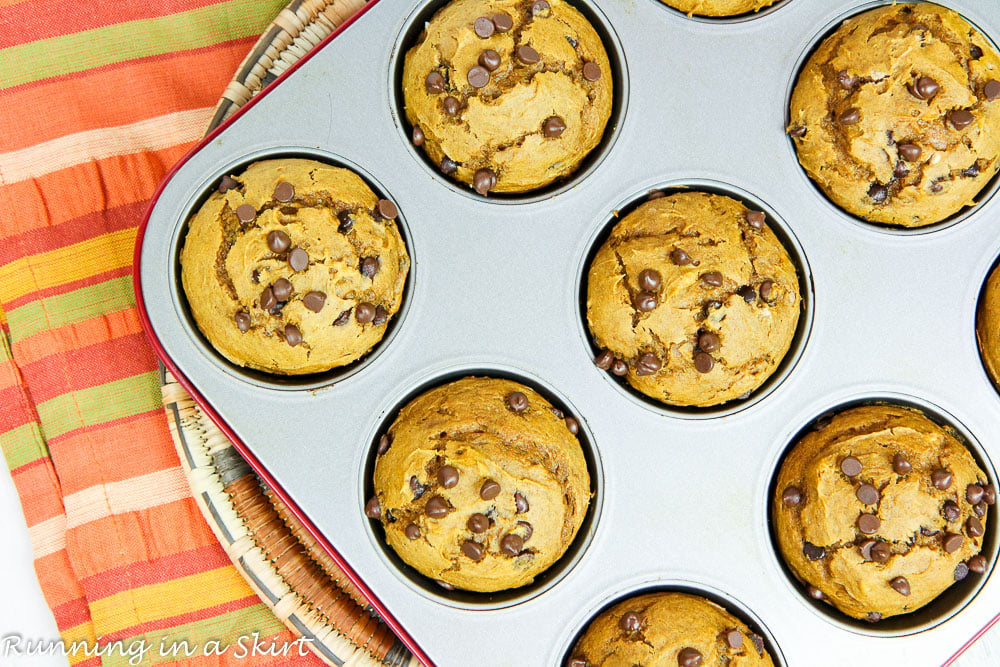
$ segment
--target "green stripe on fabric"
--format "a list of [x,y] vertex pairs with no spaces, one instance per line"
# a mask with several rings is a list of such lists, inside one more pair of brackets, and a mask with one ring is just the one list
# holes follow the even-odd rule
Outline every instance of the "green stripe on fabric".
[[44,430],[45,437],[50,440],[75,429],[104,423],[117,419],[160,408],[162,401],[157,370],[89,388],[70,392],[37,404],[37,411]]
[[135,306],[131,276],[122,276],[108,281],[85,287],[64,294],[48,297],[25,304],[8,312],[7,316],[10,324],[12,342],[16,342],[45,330],[57,328],[110,313],[127,309]]
[[287,3],[283,0],[231,0],[214,5],[162,17],[127,22],[14,46],[0,52],[0,88],[11,87],[47,78],[90,69],[108,64],[208,46],[221,42],[260,34]]
[[48,451],[41,436],[37,423],[30,422],[0,434],[0,445],[9,470],[13,471],[22,466],[48,456]]
[[[249,654],[238,660],[240,653],[247,653],[253,646],[252,633],[256,630],[261,638],[272,636],[286,629],[263,603],[257,603],[247,608],[225,613],[202,620],[151,632],[123,640],[123,644],[126,648],[134,642],[142,641],[150,648],[142,664],[155,664],[175,661],[185,656],[183,641],[196,653],[190,657],[201,656],[207,647],[210,652],[216,646],[207,642],[219,641],[219,652],[227,648],[220,661],[230,660],[233,664],[245,662],[249,666],[255,662]],[[102,667],[127,667],[129,658],[116,652],[114,656],[102,658]],[[297,646],[289,648],[289,657],[293,660],[298,657]],[[174,645],[179,651],[176,657],[170,655],[170,649]],[[250,637],[242,642],[243,649],[239,643],[240,637]],[[160,655],[161,645],[165,650],[166,655]]]

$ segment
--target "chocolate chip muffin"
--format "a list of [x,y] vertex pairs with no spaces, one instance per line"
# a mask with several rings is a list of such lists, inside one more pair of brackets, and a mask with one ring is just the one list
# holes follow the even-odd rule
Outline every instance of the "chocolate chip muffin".
[[978,305],[976,334],[982,358],[987,371],[995,386],[1000,387],[1000,267],[995,267],[988,277]]
[[696,15],[714,17],[722,17],[731,16],[758,11],[775,3],[778,0],[661,0],[667,5],[690,15]]
[[529,387],[504,379],[469,377],[429,390],[405,406],[379,443],[374,473],[375,494],[368,503],[365,514],[382,522],[388,543],[406,563],[445,587],[485,593],[524,586],[559,559],[574,540],[589,505],[591,478],[577,437],[578,421],[560,412]]
[[954,11],[929,3],[885,5],[850,18],[819,46],[803,68],[792,94],[788,132],[793,138],[800,163],[819,188],[834,202],[848,212],[871,222],[915,228],[938,222],[969,206],[1000,167],[1000,56],[982,35]]
[[988,563],[981,552],[989,505],[994,503],[996,491],[967,449],[951,433],[916,410],[891,405],[872,405],[848,409],[822,420],[794,446],[781,465],[772,506],[773,525],[784,561],[813,598],[825,601],[851,617],[875,621],[920,609],[970,572],[984,574]]
[[399,309],[411,260],[394,221],[398,211],[392,202],[379,199],[359,176],[348,170],[305,159],[278,159],[253,163],[243,173],[223,177],[217,188],[191,219],[180,257],[184,292],[199,330],[222,355],[237,365],[277,374],[297,375],[325,371],[358,360],[383,338],[388,321]]
[[759,667],[774,665],[762,638],[750,630],[747,625],[718,605],[699,596],[672,592],[660,592],[636,596],[616,604],[593,620],[575,645],[566,663],[567,667],[632,667],[636,665],[680,665],[684,667],[727,665],[734,667]]
[[584,15],[562,0],[453,0],[435,14],[406,56],[402,84],[407,118],[412,127],[412,139],[446,175],[471,186],[480,194],[529,192],[573,173],[589,152],[600,142],[611,112],[613,81],[609,61],[602,41]]
[[759,387],[776,370],[793,340],[801,309],[798,274],[784,247],[769,227],[764,212],[751,210],[730,197],[700,192],[682,192],[649,200],[619,221],[590,264],[587,286],[587,317],[590,331],[600,351],[594,362],[601,368],[626,379],[635,389],[663,403],[678,406],[713,406],[741,397]]

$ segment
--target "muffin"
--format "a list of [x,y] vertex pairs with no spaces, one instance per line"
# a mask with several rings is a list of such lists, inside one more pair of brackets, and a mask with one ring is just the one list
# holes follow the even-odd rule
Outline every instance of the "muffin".
[[800,73],[791,98],[789,134],[793,137],[799,161],[812,180],[833,202],[852,214],[871,222],[915,228],[941,221],[969,205],[997,172],[1000,147],[1000,57],[990,43],[957,13],[932,3],[885,5],[850,18],[820,45]]
[[816,429],[797,442],[780,467],[772,503],[773,526],[783,559],[813,598],[827,602],[851,617],[873,621],[911,612],[931,602],[956,581],[986,570],[987,560],[980,553],[987,520],[987,507],[995,501],[995,490],[968,450],[952,433],[915,410],[886,404],[850,408],[818,423]]
[[587,465],[576,436],[579,425],[527,386],[504,379],[469,377],[426,391],[404,407],[379,443],[374,473],[375,495],[367,502],[366,515],[381,521],[388,543],[405,562],[446,588],[491,592],[525,586],[560,558],[574,540],[584,518],[590,499],[590,481]]
[[778,0],[662,0],[666,5],[690,15],[696,15],[714,17],[723,17],[755,12],[774,4]]
[[358,360],[382,339],[389,321],[399,309],[411,260],[394,221],[398,211],[391,201],[378,198],[359,176],[348,170],[305,159],[277,159],[253,163],[242,174],[226,175],[190,221],[180,258],[183,289],[198,328],[219,353],[237,365],[277,374],[296,375],[325,371]]
[[587,284],[587,319],[595,344],[601,350],[594,361],[599,367],[626,378],[633,388],[668,405],[701,407],[721,404],[750,393],[774,373],[792,343],[801,310],[798,275],[784,247],[769,227],[765,215],[729,197],[701,192],[681,192],[648,200],[618,222],[591,262]]
[[718,605],[699,596],[672,592],[660,592],[636,596],[614,605],[592,621],[574,647],[566,667],[632,667],[636,665],[679,665],[687,667],[726,665],[733,667],[752,667],[773,665],[762,638],[750,630],[747,625]]
[[977,315],[976,334],[982,358],[987,371],[995,386],[1000,387],[1000,267],[995,267],[987,279],[983,292],[980,298]]
[[593,27],[581,13],[562,0],[453,0],[435,14],[415,44],[406,54],[402,82],[406,117],[412,127],[412,139],[444,173],[484,194],[491,193],[522,193],[540,188],[572,173],[602,138],[611,111],[613,78],[605,48]]

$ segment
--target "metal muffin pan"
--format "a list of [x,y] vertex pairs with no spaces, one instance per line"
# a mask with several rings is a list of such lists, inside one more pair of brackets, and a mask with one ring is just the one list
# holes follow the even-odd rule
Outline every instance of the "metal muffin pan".
[[[1000,612],[1000,583],[991,575],[996,558],[997,511],[988,517],[988,574],[973,577],[913,628],[864,628],[817,608],[790,580],[772,543],[768,523],[770,490],[777,463],[800,429],[838,404],[905,397],[951,423],[968,439],[995,482],[993,461],[1000,459],[1000,398],[983,370],[974,333],[976,305],[983,281],[1000,252],[1000,204],[988,200],[955,224],[919,234],[901,234],[858,222],[825,201],[799,168],[784,132],[790,83],[805,54],[837,19],[871,3],[791,0],[750,21],[691,20],[651,0],[574,0],[602,17],[621,45],[619,66],[628,74],[613,141],[584,174],[540,197],[482,199],[433,171],[410,143],[392,91],[405,45],[393,44],[426,5],[409,0],[380,0],[191,152],[163,184],[139,237],[136,278],[141,317],[159,354],[267,480],[276,486],[350,567],[373,602],[422,658],[437,664],[560,665],[577,633],[598,610],[630,591],[658,586],[704,591],[755,622],[785,665],[841,665],[861,656],[887,664],[940,665]],[[741,409],[689,416],[636,399],[592,365],[592,344],[582,322],[581,283],[592,248],[618,207],[663,184],[713,184],[767,205],[801,249],[811,274],[812,321],[798,358],[778,384]],[[414,271],[392,335],[355,368],[300,384],[249,376],[220,359],[192,326],[177,279],[177,255],[190,213],[208,188],[235,165],[286,154],[308,156],[354,167],[399,208]],[[465,601],[427,591],[388,556],[364,510],[372,445],[403,402],[417,388],[450,376],[483,373],[522,377],[541,388],[580,420],[601,476],[594,519],[571,564],[536,591]],[[995,39],[1000,35],[1000,5],[973,0],[945,2]]]

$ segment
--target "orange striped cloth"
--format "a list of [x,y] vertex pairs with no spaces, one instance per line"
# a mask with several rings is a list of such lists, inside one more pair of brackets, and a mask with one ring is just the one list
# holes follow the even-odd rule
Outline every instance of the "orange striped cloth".
[[[177,662],[194,665],[288,664],[289,658],[239,659],[239,649],[205,657],[204,650],[232,646],[253,633],[276,646],[294,639],[258,599],[230,563],[194,504],[169,436],[156,375],[157,361],[140,329],[131,283],[132,253],[138,223],[159,180],[206,129],[214,105],[241,60],[286,0],[155,0],[146,3],[115,0],[0,0],[0,365],[0,443],[20,497],[34,550],[36,571],[65,643],[86,640],[68,660],[72,665],[129,665],[122,653],[96,654],[92,642],[130,646],[142,639],[151,649],[142,663]],[[161,645],[186,653],[182,639],[196,653],[183,661],[159,654]],[[296,662],[320,664],[313,656]]]

